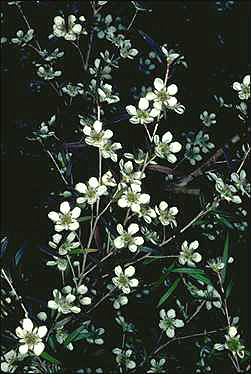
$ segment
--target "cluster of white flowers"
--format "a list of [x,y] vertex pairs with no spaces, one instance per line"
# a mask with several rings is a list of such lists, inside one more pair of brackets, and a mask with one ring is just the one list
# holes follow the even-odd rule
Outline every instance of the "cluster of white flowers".
[[60,16],[56,16],[54,19],[53,32],[54,36],[58,37],[62,37],[66,40],[70,41],[74,41],[78,39],[81,34],[87,34],[87,33],[82,23],[86,20],[84,16],[80,16],[79,19],[79,23],[76,23],[77,19],[75,15],[69,15],[66,22],[64,18]]
[[175,335],[175,328],[183,327],[184,326],[184,322],[182,320],[178,319],[176,319],[176,313],[174,309],[170,309],[167,313],[163,308],[160,312],[161,322],[160,320],[159,327],[165,332],[168,337],[173,338]]
[[22,322],[22,328],[17,326],[16,331],[16,335],[20,338],[19,343],[21,344],[19,347],[19,351],[21,354],[25,354],[29,351],[32,351],[38,356],[42,353],[45,347],[44,342],[43,344],[42,339],[47,333],[47,328],[46,326],[34,327],[32,322],[29,318],[25,318]]

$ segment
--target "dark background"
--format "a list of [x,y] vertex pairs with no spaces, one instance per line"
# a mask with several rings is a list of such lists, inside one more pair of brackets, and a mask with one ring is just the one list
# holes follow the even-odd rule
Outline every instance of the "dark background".
[[[30,87],[31,80],[37,79],[35,71],[31,66],[32,53],[9,45],[2,47],[1,63],[2,67],[2,112],[1,142],[2,152],[2,236],[7,235],[9,242],[8,253],[13,254],[23,245],[26,249],[26,260],[31,269],[27,277],[32,280],[32,288],[27,285],[27,293],[38,293],[37,289],[42,289],[40,271],[48,271],[40,260],[41,253],[36,250],[38,243],[45,245],[52,230],[47,218],[47,212],[59,205],[48,195],[53,191],[64,191],[64,187],[55,173],[50,171],[51,165],[49,160],[38,144],[33,144],[25,138],[31,134],[32,125],[46,120],[57,111],[58,131],[65,141],[78,141],[78,136],[73,132],[78,126],[78,121],[74,113],[81,113],[83,103],[75,103],[69,112],[61,111],[59,99],[50,88],[42,87],[41,94],[34,93]],[[250,62],[248,58],[250,26],[250,1],[220,1],[144,1],[145,5],[153,10],[148,14],[140,13],[130,33],[130,38],[142,54],[150,50],[137,33],[137,29],[143,30],[159,44],[167,43],[169,47],[181,51],[188,63],[188,69],[177,68],[173,80],[179,86],[180,100],[187,107],[184,116],[171,115],[167,126],[174,134],[199,128],[199,114],[204,110],[216,112],[216,104],[211,97],[215,94],[225,97],[227,102],[233,102],[232,82],[241,80],[250,70]],[[24,12],[37,32],[41,44],[45,49],[48,44],[47,36],[52,30],[53,19],[60,9],[69,14],[74,13],[88,17],[90,13],[88,2],[41,1],[39,5],[35,5],[30,1],[25,1],[23,5]],[[244,336],[248,339],[250,309],[247,308],[247,299],[250,295],[248,272],[247,248],[236,248],[232,248],[238,250],[237,273],[233,276],[238,285],[235,289],[235,302],[240,305]],[[163,76],[163,65],[159,66],[150,77],[136,70],[133,62],[126,60],[121,67],[121,73],[113,78],[120,83],[121,97],[127,105],[133,102],[128,96],[130,86],[151,85],[155,76]],[[241,125],[235,114],[224,110],[217,114],[217,123],[210,136],[216,144],[221,145],[231,137]],[[63,73],[65,79],[75,79],[77,83],[88,79],[81,70],[77,54],[65,41],[56,41],[56,46],[65,50]],[[132,128],[128,121],[123,121],[123,125],[110,124],[117,138],[124,145],[124,149],[130,149],[142,144],[142,131]],[[73,170],[78,180],[92,175],[96,160],[90,150],[73,151]],[[14,6],[8,6],[6,1],[1,2],[4,19],[2,26],[2,34],[10,38],[24,25]],[[125,1],[111,1],[111,6],[104,7],[104,12],[127,17],[129,22],[133,14],[133,8]],[[161,177],[154,174],[151,189],[158,185],[158,197],[165,196],[161,188],[163,181]],[[5,260],[13,265],[11,255]],[[184,214],[184,223],[189,216],[189,208],[188,215]],[[83,44],[83,48],[87,47],[87,39]]]

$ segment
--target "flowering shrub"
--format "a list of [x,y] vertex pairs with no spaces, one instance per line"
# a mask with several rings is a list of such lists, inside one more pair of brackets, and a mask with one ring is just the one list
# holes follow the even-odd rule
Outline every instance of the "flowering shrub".
[[[12,1],[5,5],[6,18],[15,9],[23,23],[23,29],[1,37],[2,47],[25,53],[24,64],[37,82],[30,85],[39,97],[41,87],[54,95],[58,104],[51,113],[44,107],[42,121],[35,121],[27,131],[25,141],[48,156],[48,162],[59,182],[54,183],[42,211],[47,220],[48,231],[42,239],[44,246],[37,237],[36,268],[43,289],[30,295],[26,287],[31,274],[22,263],[25,255],[23,247],[14,251],[6,234],[1,241],[2,270],[1,275],[3,285],[1,296],[3,327],[1,370],[8,373],[177,373],[206,373],[226,366],[228,372],[248,372],[251,353],[243,336],[244,328],[238,315],[242,314],[231,293],[234,286],[233,275],[239,252],[247,247],[245,209],[250,197],[250,185],[246,166],[250,150],[246,140],[249,130],[247,116],[250,99],[250,75],[244,70],[227,88],[234,104],[224,104],[224,98],[215,96],[220,107],[231,109],[231,115],[239,121],[237,132],[222,146],[212,131],[219,126],[221,115],[204,106],[196,116],[202,127],[199,131],[186,124],[187,133],[177,130],[178,124],[190,109],[179,76],[180,69],[189,67],[182,53],[155,41],[147,34],[136,27],[137,16],[152,16],[147,2],[127,1],[130,12],[121,17],[108,13],[114,11],[114,1],[85,1],[86,15],[82,14],[81,2],[55,2],[46,21],[50,25],[49,35],[43,35],[31,25],[25,9],[42,6],[41,2]],[[127,66],[141,72],[147,84],[125,93],[120,72]],[[142,44],[152,49],[144,57]],[[123,135],[124,127],[130,135],[128,143]],[[183,360],[183,349],[190,355],[190,360]],[[70,57],[70,70],[67,64],[67,53]],[[67,117],[67,132],[63,124]]]

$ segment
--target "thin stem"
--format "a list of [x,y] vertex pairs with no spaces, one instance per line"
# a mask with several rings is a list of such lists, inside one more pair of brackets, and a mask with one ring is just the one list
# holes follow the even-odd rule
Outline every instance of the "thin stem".
[[181,337],[177,337],[172,339],[166,343],[162,345],[154,351],[154,355],[156,355],[158,353],[171,343],[178,340],[183,340],[199,336],[206,336],[211,334],[218,333],[220,331],[225,330],[225,328],[221,328],[221,329],[209,331],[209,332],[206,331],[199,333],[194,334]]
[[128,32],[132,26],[135,19],[138,13],[138,12],[137,8],[136,10],[129,25],[127,29]]
[[28,312],[25,307],[21,300],[21,298],[17,293],[11,282],[8,277],[3,268],[1,270],[3,275],[10,287],[12,291],[15,295],[20,303],[21,306],[25,314],[25,317],[28,318]]
[[152,143],[152,139],[149,131],[146,125],[144,123],[144,127],[147,133],[148,137],[150,141],[150,143]]
[[91,272],[103,262],[110,257],[113,253],[114,252],[109,252],[106,256],[99,261],[100,262],[92,266],[89,270],[82,274],[80,274],[80,281],[88,274]]
[[60,175],[62,179],[66,185],[67,187],[68,185],[68,183],[60,169],[57,164],[53,156],[49,150],[46,150],[47,153],[50,157],[52,161]]
[[91,32],[90,37],[88,48],[86,56],[86,61],[84,63],[84,67],[85,71],[87,71],[89,63],[89,61],[91,53],[92,46],[93,42],[94,34],[94,28]]
[[[29,28],[27,29],[31,29],[31,27],[23,11],[21,6],[19,5],[17,5],[17,7],[26,24],[26,26]],[[36,39],[35,42],[39,50],[41,51],[41,48],[38,41]]]
[[112,289],[99,300],[91,309],[86,312],[89,313],[92,311],[99,305],[108,297],[110,296],[112,292],[116,289],[116,287]]
[[67,254],[67,258],[71,271],[73,276],[73,280],[76,287],[77,288],[78,286],[76,278],[75,272],[73,267],[69,256]]
[[87,70],[85,68],[85,64],[84,57],[80,48],[79,45],[73,42],[72,43],[75,47],[75,49],[76,47],[78,51],[81,59],[81,61],[85,70]]
[[241,164],[238,169],[236,173],[238,174],[242,168],[247,157],[250,151],[251,147],[249,145],[249,147],[241,163]]

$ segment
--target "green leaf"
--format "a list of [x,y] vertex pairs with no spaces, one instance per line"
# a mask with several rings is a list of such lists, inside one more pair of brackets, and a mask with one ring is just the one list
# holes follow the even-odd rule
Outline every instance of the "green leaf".
[[77,255],[96,252],[99,250],[97,249],[91,248],[85,249],[87,248],[76,248],[78,249],[74,249],[69,252],[69,254],[73,254]]
[[85,217],[81,217],[76,220],[79,222],[83,222],[87,221],[91,219],[91,216],[83,216]]
[[158,304],[157,307],[160,307],[174,291],[175,290],[177,286],[180,281],[180,278],[178,278],[173,284],[164,294],[160,299]]
[[[84,335],[84,334],[83,332],[82,334],[82,330],[86,329],[86,326],[81,326],[75,330],[69,335],[68,336],[64,341],[64,345],[65,347],[70,343],[75,341],[79,339],[76,339],[80,334],[83,335]],[[85,338],[86,336],[87,338],[90,334],[91,333],[86,333],[85,336],[86,334]],[[85,337],[84,336],[83,336],[83,338]]]
[[56,352],[55,341],[53,336],[50,336],[48,340],[48,343],[51,348],[54,352]]
[[212,285],[211,281],[205,275],[204,271],[200,269],[192,268],[176,268],[178,269],[173,269],[172,272],[175,272],[187,274],[189,276],[197,280],[206,283],[204,284]]
[[55,364],[60,364],[62,363],[50,355],[46,352],[45,351],[39,356],[41,357],[48,361],[49,362]]
[[222,279],[223,283],[224,283],[226,275],[227,266],[229,254],[229,232],[227,232],[224,246],[223,256],[224,268],[222,270]]

